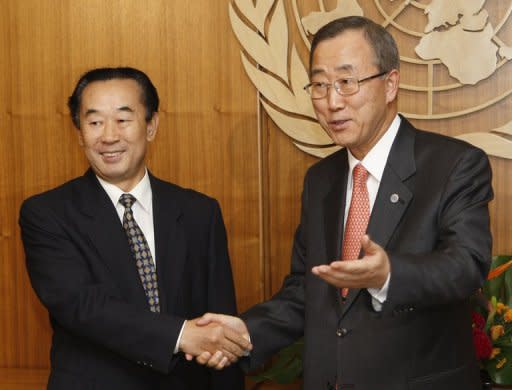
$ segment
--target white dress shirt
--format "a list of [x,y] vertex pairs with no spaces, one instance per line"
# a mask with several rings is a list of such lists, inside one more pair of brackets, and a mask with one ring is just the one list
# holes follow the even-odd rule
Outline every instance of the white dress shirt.
[[[357,160],[347,148],[348,156],[349,170],[347,187],[346,204],[344,219],[344,226],[345,226],[348,215],[352,193],[353,182],[352,173],[355,166],[360,162],[368,172],[367,186],[369,194],[370,208],[370,215],[378,192],[383,173],[390,151],[391,147],[396,136],[400,125],[401,120],[398,114],[394,119],[389,128],[377,143],[361,161]],[[382,289],[372,288],[367,289],[372,297],[372,305],[376,311],[382,310],[382,305],[387,298],[387,294],[390,280],[390,275],[389,273],[387,279]]]
[[[136,201],[132,206],[133,216],[143,233],[145,237],[152,255],[154,265],[156,271],[156,263],[155,240],[153,218],[152,195],[152,191],[147,170],[146,171],[144,176],[141,180],[129,193],[135,197]],[[118,187],[98,177],[99,182],[111,200],[118,214],[121,224],[122,224],[125,208],[119,201],[120,196],[125,193],[125,192]]]
[[[134,218],[142,231],[145,237],[152,255],[153,260],[156,272],[156,261],[155,240],[153,216],[152,191],[147,169],[144,176],[141,180],[129,193],[135,197],[137,201],[131,206]],[[125,207],[119,201],[120,196],[126,192],[113,184],[109,183],[97,176],[101,185],[106,192],[115,207],[121,223],[122,223]],[[179,345],[186,321],[183,324],[174,349],[172,353],[178,353],[179,349]]]

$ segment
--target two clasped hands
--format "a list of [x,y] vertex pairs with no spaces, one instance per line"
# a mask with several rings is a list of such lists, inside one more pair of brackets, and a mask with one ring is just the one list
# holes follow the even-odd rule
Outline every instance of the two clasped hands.
[[195,358],[198,363],[219,370],[229,366],[237,361],[240,357],[245,356],[251,351],[252,347],[246,325],[240,318],[221,314],[207,313],[201,317],[186,322],[180,341],[179,350],[184,352],[186,357],[189,361]]
[[[180,343],[180,351],[184,352],[187,360],[195,360],[200,364],[220,370],[236,362],[240,357],[247,356],[252,349],[249,332],[245,324],[240,318],[221,314],[207,313],[200,317],[186,322]],[[359,261],[334,261],[330,264],[326,264],[313,267],[311,272],[337,288],[345,287],[352,288],[381,288],[388,277],[390,270],[389,257],[383,248],[371,240],[368,235],[364,235],[361,241],[364,257]]]

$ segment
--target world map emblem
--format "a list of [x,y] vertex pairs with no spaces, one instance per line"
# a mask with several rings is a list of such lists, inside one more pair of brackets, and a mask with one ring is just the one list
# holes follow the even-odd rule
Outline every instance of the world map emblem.
[[401,77],[399,99],[399,110],[405,117],[420,122],[420,127],[428,129],[430,124],[454,121],[461,124],[461,131],[449,135],[462,139],[482,148],[491,156],[512,159],[512,76],[511,60],[512,56],[512,25],[509,21],[512,10],[512,1],[492,0],[376,0],[368,1],[358,0],[234,0],[228,5],[232,28],[242,47],[241,60],[247,75],[258,90],[260,103],[274,122],[300,150],[318,157],[324,157],[339,149],[317,123],[309,95],[302,88],[309,82],[306,64],[312,37],[322,26],[339,17],[354,15],[365,16],[377,22],[390,31],[397,41],[401,55]]

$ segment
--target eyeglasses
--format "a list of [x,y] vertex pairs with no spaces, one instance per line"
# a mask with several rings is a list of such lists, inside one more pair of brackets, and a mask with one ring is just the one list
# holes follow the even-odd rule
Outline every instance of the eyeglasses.
[[354,77],[347,77],[336,80],[332,83],[316,82],[312,82],[308,84],[303,89],[310,95],[312,99],[321,99],[326,97],[328,93],[328,89],[331,87],[334,87],[334,89],[339,95],[344,96],[352,95],[360,91],[360,84],[366,81],[383,76],[389,72],[385,71],[359,80]]

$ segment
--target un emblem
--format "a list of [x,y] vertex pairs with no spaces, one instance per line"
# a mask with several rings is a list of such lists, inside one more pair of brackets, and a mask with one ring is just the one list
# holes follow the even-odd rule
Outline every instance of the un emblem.
[[[241,60],[247,74],[260,93],[260,101],[265,110],[280,129],[289,136],[299,149],[314,156],[323,157],[339,149],[317,123],[309,96],[302,88],[309,81],[305,64],[307,59],[299,54],[309,50],[311,37],[321,27],[336,18],[353,15],[366,16],[378,22],[391,32],[397,41],[401,54],[401,79],[398,110],[408,118],[426,122],[433,121],[465,119],[463,134],[449,134],[480,147],[493,156],[512,159],[512,106],[512,78],[506,76],[512,57],[512,48],[507,45],[507,37],[511,35],[512,26],[507,23],[512,11],[512,1],[488,0],[457,0],[403,1],[383,0],[371,2],[352,0],[313,0],[307,1],[291,0],[286,3],[282,0],[234,0],[229,5],[229,13],[233,30],[242,46]],[[291,42],[290,36],[301,36],[296,42]],[[481,118],[478,122],[470,118],[476,115]],[[295,25],[288,25],[288,19],[295,21]],[[291,32],[292,27],[298,34]]]

